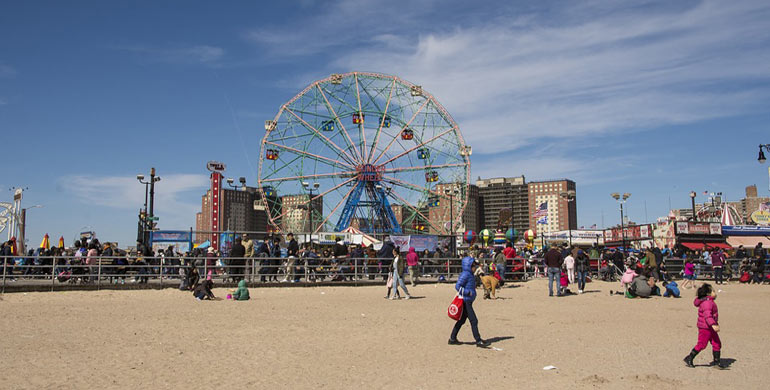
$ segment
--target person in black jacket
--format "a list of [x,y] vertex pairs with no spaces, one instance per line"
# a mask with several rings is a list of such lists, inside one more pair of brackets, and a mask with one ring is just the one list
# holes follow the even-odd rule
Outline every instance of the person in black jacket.
[[230,264],[231,266],[228,272],[232,277],[234,283],[244,278],[244,267],[247,260],[244,258],[246,250],[242,243],[242,238],[236,238],[230,252],[230,258],[231,256]]
[[563,258],[561,253],[554,244],[546,254],[544,259],[546,264],[549,283],[549,296],[553,296],[553,284],[556,283],[557,293],[557,297],[562,295],[560,284],[560,279],[561,269],[563,262]]
[[590,261],[588,255],[582,250],[578,250],[577,257],[575,263],[575,267],[577,274],[578,293],[581,294],[583,293],[585,289],[586,279],[590,273]]
[[287,248],[287,259],[285,271],[285,276],[282,282],[292,281],[292,283],[297,281],[295,277],[295,265],[299,250],[299,246],[292,233],[291,232],[286,235],[288,241]]
[[381,249],[377,253],[377,257],[379,260],[379,271],[383,279],[383,280],[387,280],[388,276],[387,270],[388,270],[392,262],[392,254],[395,247],[394,243],[390,239],[390,237],[385,237]]

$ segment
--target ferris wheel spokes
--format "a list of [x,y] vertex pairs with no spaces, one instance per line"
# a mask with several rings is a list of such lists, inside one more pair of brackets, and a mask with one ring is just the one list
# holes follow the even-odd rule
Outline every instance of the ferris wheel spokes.
[[413,211],[422,218],[435,229],[438,231],[440,231],[437,226],[432,223],[430,219],[420,212],[419,209],[414,206],[406,200],[394,192],[390,191],[389,195],[400,202],[405,206]]
[[344,172],[338,172],[315,174],[290,177],[283,177],[279,178],[265,179],[261,180],[261,182],[273,182],[289,180],[313,179],[329,177],[344,177],[348,175],[355,175],[357,171],[346,171]]
[[398,139],[402,132],[409,128],[411,124],[417,116],[427,104],[431,99],[426,99],[423,103],[404,126],[402,126],[401,131],[396,132],[392,139],[388,144],[385,149],[382,150],[372,164],[376,164],[389,149],[396,140]]
[[326,141],[327,145],[331,146],[341,152],[340,157],[345,158],[345,160],[352,164],[355,164],[355,159],[351,156],[348,153],[333,142],[314,127],[309,124],[290,109],[291,108],[286,107],[286,110],[299,120],[304,126],[313,131],[316,135],[320,137]]
[[[351,188],[347,193],[346,195],[342,197],[340,201],[338,202],[334,208],[318,226],[315,230],[314,233],[318,233],[320,230],[326,223],[329,219],[336,211],[347,199],[354,190],[359,187],[355,185],[351,187]],[[354,179],[349,180],[353,182]]]
[[[441,133],[433,137],[428,140],[418,144],[391,158],[380,165],[386,165],[391,162],[415,150],[425,146],[427,144],[441,137],[456,129],[454,127],[448,129]],[[375,164],[378,162],[376,160]]]
[[[366,159],[366,136],[364,126],[364,121],[362,120],[358,122],[359,132],[359,140],[361,143],[361,149],[362,161]],[[354,78],[356,86],[356,96],[358,107],[358,113],[362,113],[360,93],[360,89],[358,77],[358,74],[354,72]]]
[[[349,183],[353,182],[356,178],[352,178],[338,184],[326,191],[317,195],[306,201],[300,202],[295,206],[306,206],[314,200],[321,198],[326,195]],[[281,218],[285,217],[290,210],[282,210],[282,213],[277,217]]]
[[461,167],[466,165],[463,163],[459,163],[455,164],[444,164],[436,165],[416,166],[396,168],[385,168],[382,173],[393,173],[413,171],[418,171],[428,169],[439,169],[446,168]]
[[296,154],[307,156],[317,160],[318,161],[323,161],[335,167],[339,168],[341,163],[344,167],[355,169],[354,166],[344,162],[335,160],[322,156],[311,153],[276,143],[269,141],[265,141],[264,143],[290,151]]
[[354,145],[352,140],[349,135],[344,125],[338,116],[319,84],[316,85],[323,98],[327,108],[333,116],[335,121],[339,124],[344,135],[349,144],[350,148],[354,150],[358,156],[359,161],[363,161],[363,156],[361,156],[358,150]]
[[385,109],[382,114],[379,126],[373,142],[369,153],[366,159],[367,163],[371,163],[371,158],[374,153],[385,121],[387,116],[391,101],[393,92],[395,89],[396,81],[394,77],[392,84],[386,104]]

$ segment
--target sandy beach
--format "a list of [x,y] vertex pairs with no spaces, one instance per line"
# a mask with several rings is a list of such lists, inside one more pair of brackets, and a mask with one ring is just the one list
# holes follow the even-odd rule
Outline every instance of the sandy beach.
[[[617,283],[591,282],[585,295],[549,299],[544,279],[506,285],[496,301],[479,299],[475,303],[482,336],[493,341],[489,350],[474,347],[468,324],[458,337],[468,345],[450,346],[446,343],[453,323],[445,313],[454,293],[451,285],[425,284],[410,289],[416,299],[393,301],[383,299],[385,287],[251,288],[251,301],[196,301],[190,293],[175,290],[91,291],[4,294],[0,302],[3,358],[0,367],[0,389],[165,388],[384,388],[389,387],[431,389],[473,386],[507,388],[761,388],[766,381],[761,373],[770,359],[770,337],[766,329],[770,314],[761,308],[770,298],[770,288],[732,284],[720,287],[719,303],[723,356],[731,365],[726,371],[705,366],[711,359],[710,346],[696,358],[696,369],[686,368],[682,360],[696,342],[696,311],[692,304],[694,290],[685,291],[682,299],[655,298],[630,300],[607,294]],[[215,288],[215,294],[223,298],[228,290]],[[542,370],[552,364],[556,370]]]

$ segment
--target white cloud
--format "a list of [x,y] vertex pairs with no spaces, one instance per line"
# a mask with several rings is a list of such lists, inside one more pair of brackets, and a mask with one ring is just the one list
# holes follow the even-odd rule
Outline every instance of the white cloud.
[[[64,190],[72,194],[82,202],[114,209],[129,210],[138,210],[143,207],[144,199],[144,187],[132,176],[107,176],[73,175],[60,178],[59,183]],[[199,199],[209,184],[207,175],[187,174],[171,174],[162,176],[162,180],[156,183],[155,190],[155,215],[161,217],[160,226],[167,228],[187,227],[194,225],[195,213],[200,211],[200,203],[190,202],[182,199]]]
[[[770,4],[762,1],[706,1],[694,3],[640,2],[587,2],[547,10],[487,9],[487,18],[471,15],[463,24],[417,23],[418,18],[428,18],[425,10],[402,9],[402,17],[389,19],[391,8],[363,10],[369,16],[381,13],[379,20],[388,20],[387,29],[375,23],[351,35],[345,1],[316,18],[253,38],[276,55],[315,55],[333,47],[325,74],[351,70],[372,71],[398,75],[423,86],[450,111],[478,154],[492,154],[529,145],[544,138],[596,136],[699,121],[765,110],[770,99],[768,64],[770,60]],[[437,13],[449,10],[433,9]]]
[[126,51],[138,54],[145,60],[161,62],[176,63],[195,63],[212,64],[222,59],[225,54],[225,50],[219,47],[206,45],[194,45],[196,46],[174,47],[131,46],[125,46],[113,47],[113,49]]

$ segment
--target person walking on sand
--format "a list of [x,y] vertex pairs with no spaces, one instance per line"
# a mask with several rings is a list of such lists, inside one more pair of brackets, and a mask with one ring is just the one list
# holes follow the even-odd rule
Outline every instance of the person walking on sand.
[[571,253],[570,251],[564,259],[564,265],[566,269],[568,280],[570,284],[574,284],[575,282],[575,259]]
[[391,266],[392,270],[392,289],[393,287],[392,295],[388,298],[392,300],[395,299],[398,294],[399,285],[406,295],[405,299],[410,299],[411,297],[407,289],[403,279],[404,264],[404,260],[401,258],[400,253],[398,248],[394,248],[392,253],[393,253],[394,258]]
[[455,323],[448,341],[448,345],[458,345],[461,343],[456,339],[459,331],[466,321],[470,320],[472,333],[477,347],[486,348],[488,345],[487,341],[483,340],[480,335],[478,328],[478,320],[473,308],[473,302],[476,297],[476,284],[473,274],[478,264],[470,257],[464,257],[462,260],[462,271],[455,285],[455,289],[460,295],[463,300],[463,309],[460,319]]
[[406,256],[406,261],[411,282],[412,287],[416,286],[419,269],[419,257],[416,252],[414,247],[410,247],[407,255]]
[[563,262],[563,258],[560,252],[554,244],[546,254],[544,259],[546,264],[548,278],[549,296],[553,296],[553,285],[556,284],[557,296],[561,296],[560,277],[561,269]]
[[698,319],[697,323],[698,331],[698,340],[696,345],[692,350],[689,355],[684,358],[684,361],[688,367],[694,367],[693,360],[699,352],[706,348],[709,342],[712,344],[713,361],[709,365],[724,368],[721,361],[721,341],[718,334],[720,331],[718,320],[718,309],[715,300],[717,297],[717,293],[710,284],[704,283],[697,291],[697,297],[694,301],[694,306],[698,307]]

